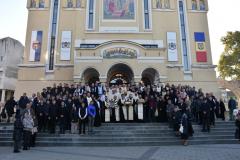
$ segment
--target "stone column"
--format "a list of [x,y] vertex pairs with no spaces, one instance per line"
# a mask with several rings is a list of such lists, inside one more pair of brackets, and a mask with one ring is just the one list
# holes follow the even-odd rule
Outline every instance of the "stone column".
[[1,102],[4,103],[5,101],[5,94],[6,90],[4,89],[2,89],[2,91]]
[[134,76],[134,82],[137,83],[141,82],[142,76]]
[[102,83],[107,83],[107,77],[105,76],[99,76],[99,81]]

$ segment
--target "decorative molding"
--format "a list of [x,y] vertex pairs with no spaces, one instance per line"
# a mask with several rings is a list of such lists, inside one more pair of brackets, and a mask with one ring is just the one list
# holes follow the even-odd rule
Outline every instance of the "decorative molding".
[[176,12],[176,10],[172,9],[152,9],[152,11],[165,12]]
[[66,11],[75,11],[84,10],[86,8],[70,8],[64,7],[62,8]]
[[139,63],[164,63],[165,59],[164,57],[139,57],[137,58],[138,62]]
[[19,64],[18,67],[27,68],[39,68],[44,67],[45,69],[45,64]]
[[139,28],[137,27],[100,27],[99,30],[100,32],[105,33],[121,33],[119,34],[124,33],[137,33],[139,32]]
[[92,57],[88,56],[82,57],[83,56],[79,57],[75,57],[75,63],[101,63],[103,61],[103,57]]
[[55,64],[55,67],[74,67],[74,65],[72,64]]
[[160,79],[168,79],[168,77],[166,76],[159,76]]
[[28,8],[29,11],[45,11],[49,10],[49,7],[44,7],[46,8]]
[[78,76],[73,76],[74,79],[81,79],[81,76],[77,75]]
[[[113,33],[114,32],[99,32],[95,31],[92,29],[86,29],[85,34],[113,34]],[[147,30],[144,32],[137,32],[138,36],[140,34],[151,34],[154,32]],[[136,34],[136,32],[128,32],[128,34]],[[121,33],[123,32],[119,33],[120,34],[123,34]],[[118,34],[118,33],[115,33],[114,34]]]
[[197,68],[204,69],[215,68],[218,66],[216,65],[210,65],[206,64],[208,65],[204,64],[192,64],[192,68]]
[[181,64],[167,64],[167,66],[166,64],[167,68],[182,68],[184,66]]
[[85,40],[77,39],[79,40],[75,40],[75,48],[79,48],[80,46],[80,44],[101,44],[109,42],[117,42],[121,43],[126,42],[124,43],[129,42],[129,43],[133,42],[136,43],[140,45],[145,44],[154,44],[158,45],[158,48],[165,49],[164,46],[163,40],[145,40],[133,39],[125,40],[127,39],[118,40],[120,39],[113,40],[115,39],[110,40],[112,39],[106,40],[108,39],[103,40],[95,39],[89,39]]
[[208,10],[188,10],[189,13],[208,13]]
[[165,58],[163,57],[139,57],[136,59],[141,60],[165,60]]
[[82,56],[78,57],[75,57],[76,60],[103,60],[103,57],[97,56]]

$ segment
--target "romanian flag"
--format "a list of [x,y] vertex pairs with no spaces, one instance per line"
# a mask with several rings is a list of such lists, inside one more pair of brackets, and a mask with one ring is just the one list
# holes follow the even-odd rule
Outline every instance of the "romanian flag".
[[196,45],[196,52],[197,62],[207,62],[207,54],[205,40],[205,36],[204,32],[196,32],[194,33]]

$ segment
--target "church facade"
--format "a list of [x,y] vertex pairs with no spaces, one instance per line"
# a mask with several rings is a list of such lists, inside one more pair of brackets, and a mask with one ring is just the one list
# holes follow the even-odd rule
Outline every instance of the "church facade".
[[23,64],[19,65],[19,76],[15,96],[18,97],[24,92],[31,93],[39,91],[45,87],[50,86],[54,83],[72,83],[76,82],[89,83],[97,81],[103,82],[109,84],[124,83],[131,84],[142,82],[146,84],[168,83],[173,84],[187,84],[198,88],[202,88],[204,92],[209,92],[218,93],[218,86],[216,82],[216,78],[215,67],[212,63],[212,58],[207,17],[208,9],[208,4],[207,0],[27,0],[27,8],[29,12],[24,56],[24,60]]

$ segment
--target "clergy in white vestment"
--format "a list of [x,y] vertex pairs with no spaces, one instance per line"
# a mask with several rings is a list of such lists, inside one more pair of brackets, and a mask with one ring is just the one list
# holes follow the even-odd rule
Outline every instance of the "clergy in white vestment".
[[125,96],[123,93],[121,96],[120,102],[121,101],[123,113],[123,117],[125,121],[128,119],[127,116],[127,107],[125,103],[126,99],[125,100]]
[[89,105],[92,100],[92,98],[90,92],[88,92],[87,95],[86,100],[87,98],[87,102],[88,104],[86,105]]
[[138,120],[143,120],[143,103],[146,101],[141,97],[143,96],[139,95],[138,105],[138,109],[137,112],[138,110],[137,116],[138,114]]
[[138,103],[139,97],[137,92],[136,92],[133,97],[133,101],[134,101],[133,105],[134,111],[134,115],[137,115],[138,109]]
[[128,119],[129,121],[133,121],[134,119],[133,113],[134,115],[133,108],[133,98],[131,93],[126,99],[125,103],[127,107],[128,113]]
[[107,96],[105,96],[105,108],[106,106],[105,111],[105,122],[110,122],[110,106],[109,101]]
[[115,118],[116,122],[119,122],[120,120],[120,112],[118,104],[118,97],[116,96],[114,96],[113,103],[114,107],[113,105],[114,108],[113,108],[115,112]]

